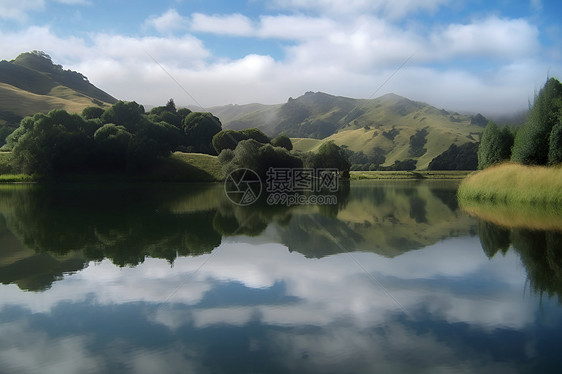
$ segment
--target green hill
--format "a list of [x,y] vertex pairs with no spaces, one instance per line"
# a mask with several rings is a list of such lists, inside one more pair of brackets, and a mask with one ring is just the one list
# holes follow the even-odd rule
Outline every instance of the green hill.
[[257,104],[211,108],[212,113],[220,117],[224,127],[237,129],[256,127],[272,136],[282,133],[292,137],[295,149],[302,151],[314,151],[325,141],[333,140],[336,144],[345,146],[355,152],[362,152],[369,157],[376,155],[384,156],[383,166],[390,166],[396,162],[411,159],[415,161],[417,170],[427,168],[432,159],[444,152],[453,144],[458,146],[470,142],[478,142],[487,120],[481,115],[472,116],[449,112],[421,102],[416,102],[394,94],[389,94],[370,100],[341,97],[320,93],[308,93],[295,99],[290,98],[284,105],[261,105]]
[[85,107],[95,105],[105,107],[118,101],[108,94],[91,84],[85,76],[75,71],[65,70],[59,65],[55,65],[49,56],[42,52],[34,51],[22,54],[12,61],[0,61],[0,125],[17,125],[23,117],[39,112],[47,112],[53,109],[64,109],[70,112],[79,112]]

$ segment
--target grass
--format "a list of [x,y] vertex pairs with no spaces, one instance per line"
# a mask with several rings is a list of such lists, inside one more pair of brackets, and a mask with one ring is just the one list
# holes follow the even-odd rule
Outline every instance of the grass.
[[462,182],[459,188],[458,197],[461,202],[474,202],[520,204],[540,205],[554,207],[558,210],[562,209],[562,167],[551,167],[527,166],[509,163],[492,167],[471,175]]
[[37,181],[37,179],[35,176],[26,174],[0,174],[0,183],[28,183]]
[[40,112],[47,112],[53,109],[64,109],[72,113],[81,112],[85,107],[93,105],[92,100],[74,91],[60,86],[57,90],[52,91],[56,94],[64,94],[64,98],[51,95],[40,95],[19,89],[4,83],[0,83],[0,110],[4,110],[23,117]]
[[168,158],[148,172],[143,178],[156,181],[200,182],[211,182],[223,180],[224,176],[222,169],[217,156],[213,156],[205,154],[175,152]]
[[472,172],[469,171],[350,171],[350,180],[401,180],[424,179],[462,179]]
[[461,184],[458,191],[459,204],[463,210],[484,220],[509,228],[523,228],[535,230],[549,230],[562,231],[562,166],[552,167],[528,166],[510,163],[495,166],[473,174],[466,178]]

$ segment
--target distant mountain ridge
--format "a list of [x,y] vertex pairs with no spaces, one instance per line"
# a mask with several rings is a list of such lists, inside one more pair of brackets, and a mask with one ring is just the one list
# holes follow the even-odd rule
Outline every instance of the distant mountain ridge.
[[0,61],[0,124],[8,124],[15,125],[24,117],[39,112],[46,112],[56,108],[65,109],[70,112],[79,112],[85,107],[95,105],[104,107],[115,103],[117,99],[91,84],[85,76],[75,71],[65,70],[59,65],[55,65],[49,56],[43,52],[34,51],[21,54],[15,59],[11,61]]
[[224,127],[237,130],[252,127],[258,128],[272,137],[282,133],[292,138],[296,149],[303,151],[315,151],[323,142],[332,140],[337,144],[355,152],[361,152],[369,158],[384,161],[379,165],[390,166],[397,162],[408,160],[418,169],[425,169],[434,158],[449,149],[452,144],[459,146],[468,143],[477,143],[488,120],[482,115],[467,115],[436,108],[428,104],[410,100],[395,94],[387,94],[374,99],[355,99],[318,92],[308,92],[295,99],[291,98],[284,104],[271,105],[255,104],[214,107],[207,109],[220,119]]

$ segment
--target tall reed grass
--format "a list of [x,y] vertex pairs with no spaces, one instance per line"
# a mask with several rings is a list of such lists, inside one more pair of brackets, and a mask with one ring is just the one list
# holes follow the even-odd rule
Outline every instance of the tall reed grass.
[[553,167],[527,166],[511,163],[506,163],[491,167],[471,175],[464,179],[459,187],[458,196],[461,203],[469,201],[487,203],[498,203],[521,204],[542,205],[547,209],[562,212],[562,166]]

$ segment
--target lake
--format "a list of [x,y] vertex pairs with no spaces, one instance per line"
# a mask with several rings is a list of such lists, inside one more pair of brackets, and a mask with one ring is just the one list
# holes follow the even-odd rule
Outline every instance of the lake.
[[562,362],[562,233],[503,228],[461,212],[456,199],[457,181],[359,181],[339,187],[337,205],[270,206],[259,202],[248,207],[238,206],[228,201],[222,184],[204,184],[0,186],[0,373],[362,373],[372,372],[453,373],[558,373]]

